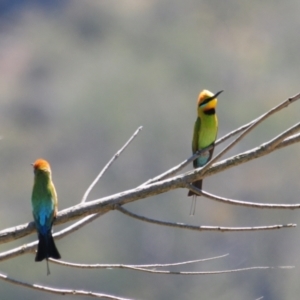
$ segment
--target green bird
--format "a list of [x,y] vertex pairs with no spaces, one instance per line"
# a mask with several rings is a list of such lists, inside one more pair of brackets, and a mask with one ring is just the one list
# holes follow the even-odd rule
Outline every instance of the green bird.
[[[204,149],[214,144],[217,136],[218,128],[218,121],[216,113],[217,99],[216,97],[224,91],[214,94],[207,90],[203,90],[199,95],[197,103],[197,118],[194,127],[193,137],[192,144],[192,150],[193,154],[202,149]],[[213,154],[214,147],[209,150],[201,154],[202,155],[193,161],[193,167],[198,168],[203,166],[209,162]],[[193,196],[193,199],[190,214],[194,215],[196,207],[196,198],[197,194],[190,190],[189,189],[188,196]],[[193,182],[193,186],[201,190],[202,188],[202,179]]]
[[55,245],[52,233],[52,226],[57,214],[57,206],[58,202],[55,187],[52,181],[50,165],[45,159],[37,159],[33,165],[34,173],[34,182],[31,201],[32,205],[32,210],[39,241],[35,261],[41,261],[46,259],[47,263],[47,275],[51,274],[50,273],[48,258],[60,259],[61,257]]

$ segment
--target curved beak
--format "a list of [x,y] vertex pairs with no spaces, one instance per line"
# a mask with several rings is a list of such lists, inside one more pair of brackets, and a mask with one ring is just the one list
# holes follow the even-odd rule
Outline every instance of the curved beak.
[[213,96],[210,98],[214,99],[215,98],[225,90],[222,90],[218,92]]

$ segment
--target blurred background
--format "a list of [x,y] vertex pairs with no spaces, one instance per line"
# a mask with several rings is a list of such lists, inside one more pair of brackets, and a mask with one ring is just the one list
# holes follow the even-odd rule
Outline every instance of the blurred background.
[[[295,0],[279,1],[219,1],[203,0],[171,1],[127,0],[123,1],[71,0],[1,0],[0,5],[0,141],[1,196],[0,229],[32,221],[30,198],[33,180],[31,163],[40,156],[50,161],[59,198],[59,210],[78,204],[89,185],[102,168],[140,125],[144,130],[112,166],[90,194],[91,200],[133,188],[191,156],[191,141],[198,93],[204,88],[215,92],[225,89],[218,102],[219,137],[257,117],[282,101],[300,91],[299,79],[300,65],[299,13],[300,2]],[[123,270],[81,270],[51,265],[51,276],[46,276],[46,263],[35,263],[32,253],[2,262],[0,271],[19,280],[64,288],[91,290],[136,299],[258,299],[297,299],[300,292],[300,243],[299,228],[273,231],[238,233],[195,232],[162,227],[137,221],[114,210],[80,230],[57,242],[62,258],[68,261],[83,263],[115,263],[132,264],[167,263],[210,257],[230,253],[227,258],[171,269],[190,271],[220,270],[263,265],[295,265],[295,270],[264,270],[222,275],[200,276],[156,275]],[[242,200],[266,203],[299,203],[299,145],[295,145],[204,180],[204,189],[215,194]],[[127,205],[128,210],[156,219],[197,225],[242,226],[300,223],[300,211],[263,210],[225,205],[199,197],[195,217],[188,216],[191,202],[186,190],[177,190]],[[250,134],[229,153],[227,157],[258,146],[299,121],[300,104],[296,103],[269,119]],[[0,281],[1,299],[58,299],[62,297],[30,290]],[[4,251],[36,239],[34,234],[21,240],[0,246]],[[58,231],[63,226],[56,226],[53,230]]]

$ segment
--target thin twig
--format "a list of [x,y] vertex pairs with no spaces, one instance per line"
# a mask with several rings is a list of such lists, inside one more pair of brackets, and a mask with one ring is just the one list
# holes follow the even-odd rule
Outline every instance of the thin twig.
[[272,150],[275,148],[283,141],[288,138],[292,136],[300,130],[300,122],[299,122],[289,128],[275,137],[271,140],[264,144],[262,144],[262,148],[264,145],[268,146],[269,151],[270,150]]
[[[85,202],[90,192],[95,185],[105,172],[110,166],[120,155],[129,145],[143,128],[141,125],[123,146],[111,159],[105,166],[93,182],[89,187],[85,193],[81,202]],[[97,213],[99,214],[93,214],[86,217],[79,221],[64,229],[60,231],[55,235],[53,236],[60,238],[62,238],[70,233],[80,229],[82,227],[89,223],[90,223],[102,215],[102,213]]]
[[107,170],[112,164],[120,155],[129,145],[143,128],[144,127],[140,126],[129,139],[124,145],[110,160],[101,171],[95,179],[88,188],[85,193],[80,203],[84,203],[86,200],[89,194],[93,188],[99,180]]
[[28,288],[44,292],[61,295],[82,296],[87,296],[97,298],[107,299],[114,300],[133,300],[128,298],[119,297],[112,295],[105,294],[86,291],[82,290],[64,289],[60,289],[44,286],[45,285],[32,284],[21,281],[11,278],[6,275],[0,273],[0,279],[13,284],[22,286]]
[[236,129],[232,131],[227,134],[226,134],[220,138],[215,142],[215,146],[216,146],[222,143],[232,137],[241,132],[245,130],[255,123],[257,119],[254,119],[248,123],[243,125]]
[[153,178],[148,180],[139,186],[140,187],[148,185],[152,183],[158,182],[171,177],[172,176],[176,174],[190,163],[192,162],[200,156],[202,155],[202,153],[206,152],[212,148],[213,148],[213,145],[210,146],[204,149],[199,150],[194,154],[190,157],[182,162],[176,166],[157,176]]
[[293,266],[282,266],[276,267],[262,266],[258,266],[256,267],[252,267],[236,269],[217,271],[212,271],[192,272],[184,272],[180,271],[176,272],[177,271],[159,270],[153,270],[138,268],[134,268],[134,271],[138,269],[145,272],[158,274],[169,275],[216,275],[228,273],[232,273],[244,271],[256,270],[275,269],[292,269],[295,267]]
[[[212,271],[192,272],[176,271],[162,270],[148,269],[148,268],[133,266],[127,265],[126,268],[131,270],[157,274],[170,275],[214,275],[228,273],[229,273],[252,270],[271,269],[291,269],[295,267],[293,266],[281,266],[277,267],[261,266],[244,268],[227,270],[217,271]],[[82,264],[62,263],[62,265],[74,267],[79,268],[86,268],[90,269],[99,268],[99,265],[86,265]],[[59,261],[55,261],[55,263],[60,263]],[[101,269],[101,264],[100,267]]]
[[56,260],[50,259],[53,263],[65,266],[73,267],[77,268],[98,269],[103,269],[101,268],[110,269],[118,268],[122,269],[149,268],[157,268],[175,266],[190,264],[192,264],[200,262],[204,262],[221,258],[223,258],[229,255],[230,254],[225,254],[223,255],[209,258],[203,259],[194,260],[181,262],[164,264],[150,264],[138,265],[116,264],[84,264],[72,263],[60,260]]
[[295,134],[291,136],[288,138],[287,138],[275,147],[275,150],[279,150],[280,149],[294,144],[300,142],[300,132],[299,134]]
[[[233,136],[237,134],[246,129],[255,123],[260,117],[256,119],[234,130],[220,138],[215,142],[215,145],[217,145],[223,142]],[[300,99],[300,93],[299,93],[291,97],[283,102],[277,106],[272,109],[278,109],[277,111],[281,110],[281,109],[286,107],[290,104]]]
[[54,234],[52,235],[56,238],[54,239],[61,239],[66,236],[73,232],[78,230],[84,226],[90,223],[105,213],[99,213],[89,215],[83,218],[71,225],[61,230]]
[[120,206],[116,206],[116,209],[123,213],[124,214],[139,220],[154,224],[166,226],[192,230],[199,231],[214,231],[225,232],[246,231],[269,230],[270,230],[295,227],[297,226],[296,224],[274,225],[266,226],[244,227],[234,227],[212,226],[196,226],[182,223],[174,222],[169,222],[152,219],[142,216],[133,213]]
[[288,210],[294,209],[298,209],[300,208],[300,204],[278,204],[270,203],[272,204],[265,203],[249,202],[222,197],[215,195],[212,194],[199,189],[190,184],[187,184],[186,187],[201,196],[204,196],[212,200],[214,200],[222,203],[241,206],[264,209],[290,209]]

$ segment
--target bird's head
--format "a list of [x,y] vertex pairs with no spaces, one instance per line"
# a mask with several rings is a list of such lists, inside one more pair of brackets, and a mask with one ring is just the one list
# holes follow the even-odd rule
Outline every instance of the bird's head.
[[51,169],[49,164],[46,160],[42,159],[37,159],[32,165],[34,170],[34,174],[37,175],[38,173],[49,174],[51,175]]
[[199,95],[197,103],[198,107],[198,110],[200,110],[204,112],[213,109],[215,109],[217,105],[217,97],[221,92],[222,94],[223,90],[218,92],[215,94],[207,90],[203,90]]

